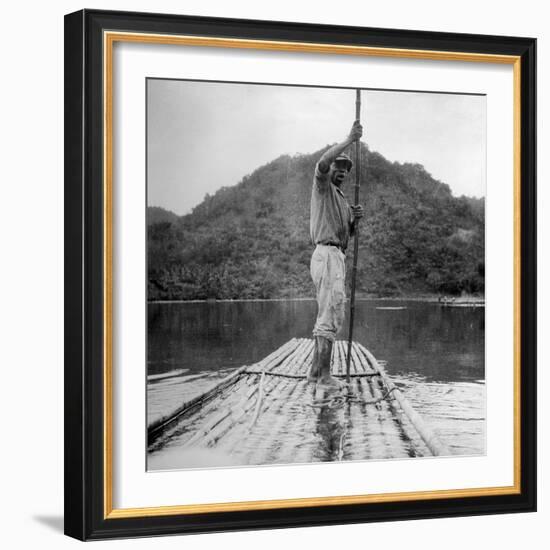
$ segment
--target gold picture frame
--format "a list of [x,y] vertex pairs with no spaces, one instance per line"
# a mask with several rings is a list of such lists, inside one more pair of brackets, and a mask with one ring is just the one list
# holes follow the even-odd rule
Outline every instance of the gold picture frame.
[[[66,398],[68,419],[66,425],[66,533],[81,539],[105,538],[174,532],[191,532],[259,526],[306,525],[409,516],[419,503],[433,502],[424,515],[451,515],[534,509],[535,437],[533,429],[535,389],[533,348],[535,251],[533,243],[534,137],[534,40],[491,37],[475,37],[403,31],[398,39],[390,32],[361,29],[360,39],[350,29],[265,22],[223,20],[91,11],[84,11],[66,16],[67,118],[66,192],[69,210],[77,203],[84,205],[80,212],[68,212],[66,222],[69,229],[80,226],[87,239],[67,247],[68,284],[67,296],[72,304],[75,297],[81,298],[68,321],[69,350],[66,354]],[[115,508],[113,497],[113,275],[113,104],[113,50],[116,43],[167,44],[172,45],[402,58],[511,65],[513,69],[514,169],[514,428],[514,483],[510,486],[346,496],[332,496],[135,508]],[[72,135],[80,136],[81,153],[73,151]],[[101,410],[101,423],[93,415],[92,427],[83,420]],[[89,288],[83,288],[82,280],[94,279]],[[99,297],[101,307],[88,305]],[[217,29],[223,21],[226,37]],[[293,39],[276,38],[284,32]],[[297,521],[289,516],[302,511]],[[80,335],[81,346],[74,345]],[[86,265],[77,265],[83,257]]]

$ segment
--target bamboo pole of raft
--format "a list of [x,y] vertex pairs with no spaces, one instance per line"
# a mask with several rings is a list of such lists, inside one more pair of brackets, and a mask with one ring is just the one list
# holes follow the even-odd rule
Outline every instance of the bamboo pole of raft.
[[260,388],[258,384],[254,384],[250,386],[245,381],[244,386],[244,396],[234,405],[227,406],[209,422],[205,426],[200,426],[194,435],[183,444],[183,447],[189,447],[199,442],[202,447],[206,446],[216,442],[234,426],[239,423],[253,407],[255,403],[253,398]]
[[[337,460],[342,461],[346,457],[350,450],[350,445],[347,445],[346,442],[353,430],[353,422],[351,416],[352,403],[349,400],[344,402],[343,416],[341,419],[341,425],[342,429],[339,440],[338,445]],[[339,372],[343,372],[346,367],[346,362],[345,343],[342,341],[337,341],[335,346],[338,351],[338,368]],[[348,385],[347,389],[349,394],[353,394],[350,377],[357,374],[357,369],[354,363],[353,368],[353,372],[346,372],[346,378]],[[354,382],[355,389],[357,389],[357,381]],[[352,370],[350,365],[350,371]]]
[[[382,399],[378,405],[379,413],[383,421],[384,438],[386,443],[386,447],[391,450],[391,455],[387,458],[404,458],[408,456],[408,446],[403,446],[403,437],[405,433],[402,427],[401,423],[396,422],[396,417],[393,410],[394,405],[392,399]],[[376,398],[379,398],[387,392],[380,375],[370,379],[373,389],[373,393]]]
[[[358,249],[359,243],[358,239],[359,225],[358,220],[354,219],[353,224],[354,252],[351,279],[350,306],[350,318],[348,342],[348,350],[346,362],[346,372],[348,385],[350,381],[349,379],[352,343],[355,306],[355,292],[357,267]],[[361,162],[360,139],[357,139],[355,143],[355,206],[359,205],[359,197],[361,174]],[[361,108],[361,89],[356,89],[356,120],[360,122]]]
[[[390,398],[387,401],[390,412],[397,421],[397,424],[401,433],[401,440],[407,443],[407,455],[410,456],[409,452],[416,457],[429,456],[431,452],[418,432],[396,400]],[[382,387],[382,391],[386,391],[388,389],[383,387],[383,382],[378,375],[378,379],[377,384]]]
[[227,407],[220,412],[217,416],[205,425],[200,427],[198,431],[188,440],[183,445],[183,447],[190,447],[195,444],[200,442],[200,445],[204,447],[212,444],[216,442],[222,437],[248,413],[252,409],[254,402],[252,398],[258,390],[258,384],[253,387],[248,389],[242,399],[236,405]]
[[[272,394],[276,388],[278,396],[274,399],[267,399],[261,414],[269,410],[270,418],[269,432],[272,438],[267,441],[268,445],[262,444],[254,445],[253,450],[247,457],[248,463],[269,463],[276,460],[281,461],[282,457],[286,456],[288,462],[296,444],[287,438],[289,425],[293,426],[293,407],[296,402],[304,402],[299,398],[307,384],[304,376],[295,374],[300,371],[306,372],[313,353],[313,344],[312,340],[307,340],[307,344],[301,357],[293,361],[289,361],[283,373],[275,373],[283,376],[281,383],[271,390]],[[304,380],[300,382],[291,382],[289,377],[301,376]],[[297,394],[298,400],[293,400],[294,394]]]
[[[287,361],[286,365],[281,365],[281,373],[286,374],[294,365],[301,365],[309,356],[312,352],[313,348],[313,343],[311,340],[305,339],[304,344],[301,349],[297,350],[291,361]],[[275,389],[279,389],[285,385],[281,378],[269,391],[265,391],[261,396],[266,395],[270,393]],[[268,402],[258,411],[263,413],[268,409],[271,403]]]
[[[211,420],[205,424],[200,426],[193,436],[183,444],[183,447],[190,447],[197,444],[204,447],[216,442],[220,439],[252,409],[254,405],[254,401],[252,399],[256,393],[260,394],[255,403],[261,403],[261,394],[263,393],[262,384],[254,384],[252,388],[249,388],[245,395],[237,404],[233,405],[229,404]],[[280,362],[281,354],[272,354],[256,365],[264,367],[262,373],[265,373],[267,369],[275,368],[288,361],[293,357],[295,353],[304,343],[300,340],[296,340],[297,345],[293,346],[291,352]],[[270,362],[265,360],[271,358]]]
[[[241,375],[245,374],[248,367],[244,366],[229,374],[226,378],[225,378],[212,386],[202,393],[185,402],[173,412],[158,419],[148,427],[150,439],[155,437],[163,430],[183,415],[195,408],[202,405],[220,393],[227,387],[238,380]],[[261,368],[271,368],[277,365],[287,354],[292,352],[296,344],[296,338],[291,340],[264,358],[254,366]]]
[[201,427],[192,437],[184,443],[183,447],[189,447],[200,441],[201,446],[206,446],[216,442],[228,432],[233,427],[241,421],[253,407],[255,402],[253,398],[259,390],[259,384],[253,384],[253,386],[249,387],[242,399],[236,405],[225,408],[218,416],[205,427]]
[[[297,386],[297,384],[293,383],[283,377],[274,379],[265,385],[263,395],[261,401],[258,397],[259,408],[255,422],[251,423],[246,436],[246,445],[249,450],[246,457],[246,462],[250,464],[264,463],[266,456],[273,452],[271,447],[265,448],[265,433],[266,426],[259,423],[255,426],[257,419],[267,411],[273,407],[278,407],[277,411],[281,410],[285,404],[290,401],[290,396]],[[313,351],[313,341],[309,339],[303,339],[302,346],[297,347],[294,353],[280,367],[281,373],[286,374],[291,370],[303,365],[311,355]],[[274,422],[269,427],[269,432],[276,442],[276,435],[281,426],[276,420],[285,419],[284,415],[276,415]],[[277,393],[276,399],[270,399],[270,395]],[[284,392],[290,385],[291,391],[285,394]],[[288,421],[284,424],[288,427]]]
[[[246,413],[254,409],[254,417],[257,418],[257,410],[259,405],[262,401],[264,394],[268,391],[269,385],[273,383],[271,379],[268,383],[265,383],[265,374],[273,369],[282,368],[288,363],[293,361],[296,356],[308,341],[304,339],[295,339],[295,344],[289,353],[281,354],[271,361],[266,362],[265,360],[258,363],[257,367],[263,369],[252,373],[261,375],[260,383],[253,383],[252,387],[248,389],[244,398],[236,405],[227,404],[232,414],[226,415],[222,418],[223,422],[206,438],[207,442],[218,439],[240,420],[244,417]],[[256,401],[252,400],[256,396]]]
[[447,446],[442,442],[434,431],[426,424],[422,418],[414,409],[402,393],[387,376],[382,368],[378,363],[375,357],[363,346],[359,346],[359,348],[375,370],[379,372],[388,390],[392,391],[392,395],[399,403],[401,407],[423,440],[434,456],[444,456],[452,455]]
[[372,391],[372,387],[368,380],[361,381],[361,382],[361,396],[365,401],[363,405],[365,409],[365,422],[363,428],[365,432],[366,456],[363,458],[374,459],[380,459],[384,457],[381,453],[383,446],[377,416],[377,409],[375,404],[370,401],[375,398]]
[[260,373],[263,370],[269,371],[275,368],[290,355],[291,355],[300,344],[301,340],[296,338],[293,338],[284,344],[279,348],[263,359],[251,366],[249,370],[255,370]]
[[263,398],[264,388],[263,390],[265,379],[265,370],[264,370],[261,375],[260,381],[258,387],[258,395],[257,402],[253,418],[251,422],[251,426],[254,425],[258,417],[260,410],[261,403]]
[[[246,446],[254,448],[253,436],[251,437],[252,426],[250,422],[242,421],[237,428],[233,438],[234,442],[226,449],[229,453],[233,452],[238,445],[242,452],[243,447],[243,441],[246,441]],[[308,339],[297,339],[298,345],[294,348],[292,353],[282,362],[276,367],[286,371],[292,365],[297,362],[296,358],[298,357],[303,349],[312,349],[312,341]],[[278,389],[281,382],[284,381],[284,377],[278,375],[282,373],[273,373],[266,382],[263,389],[264,395],[268,394],[274,390]],[[254,395],[258,393],[259,387],[257,376],[250,376],[249,379],[254,391]],[[247,407],[246,413],[253,408],[258,402],[258,398],[256,401],[252,401]],[[260,371],[253,373],[260,376]],[[266,378],[269,373],[266,371]]]
[[153,421],[148,427],[148,443],[150,444],[171,425],[184,415],[209,400],[234,382],[250,368],[269,369],[274,368],[290,355],[299,344],[297,339],[293,338],[256,364],[251,367],[243,366],[234,371],[220,381],[215,383],[209,388],[200,394],[182,403],[176,410]]
[[[207,424],[207,428],[199,427],[198,431],[183,445],[187,447],[200,441],[201,446],[205,446],[217,441],[251,410],[254,404],[253,398],[261,386],[255,383],[251,388],[245,381],[245,396],[235,405],[223,402],[230,399],[230,396],[224,396],[220,394],[222,403],[211,403],[210,407],[203,411],[203,418],[208,416],[208,413],[212,410],[217,410],[221,406],[222,410],[214,419]],[[280,353],[270,355],[255,366],[265,369],[261,372],[265,373],[267,369],[276,368],[281,362],[281,355],[284,361],[288,360],[299,346],[292,348],[291,353],[286,357]],[[231,388],[232,395],[235,388]]]
[[[400,432],[399,436],[401,440],[410,442],[403,456],[409,455],[409,450],[413,452],[415,456],[425,456],[431,452],[418,432],[410,421],[408,417],[394,399],[388,399],[384,401],[388,408],[387,413],[391,415],[397,420],[397,424]],[[379,373],[372,371],[376,374],[371,378],[372,384],[377,386],[383,394],[388,389],[383,387],[383,381]],[[358,347],[356,343],[355,347]]]
[[337,355],[338,360],[337,363],[337,369],[334,370],[333,375],[340,376],[345,373],[347,379],[351,374],[346,373],[346,357],[344,347],[344,342],[340,341],[336,341],[334,348],[336,350],[335,355]]
[[[216,417],[198,430],[183,446],[188,447],[198,443],[203,447],[214,443],[223,437],[227,433],[253,408],[255,409],[253,419],[249,426],[251,428],[255,423],[260,413],[264,395],[267,391],[267,386],[265,383],[265,373],[268,368],[287,368],[284,366],[292,363],[296,354],[308,346],[308,339],[298,340],[298,345],[293,348],[291,353],[281,361],[264,364],[265,368],[262,372],[262,379],[259,384],[255,384],[253,388],[249,389],[246,395],[240,402],[235,405],[227,404],[226,408],[219,413]],[[256,405],[254,408],[254,402],[251,398],[257,393]]]
[[[372,459],[375,439],[372,427],[372,419],[376,410],[372,404],[367,404],[366,399],[360,399],[350,410],[351,428],[349,437],[355,443],[350,450],[349,455],[349,459]],[[355,394],[360,398],[370,399],[372,397],[370,385],[367,378],[358,377],[355,381],[354,390]],[[360,360],[357,355],[357,344],[354,344],[352,350],[352,364],[356,372],[362,376],[372,377],[373,373],[367,371],[364,361]],[[379,376],[376,372],[373,376]]]
[[[240,422],[253,407],[255,402],[253,399],[258,392],[259,385],[254,382],[254,377],[245,375],[267,373],[273,369],[280,368],[293,361],[299,351],[311,341],[307,339],[298,339],[294,338],[289,341],[256,364],[240,373],[239,378],[234,383],[235,388],[230,391],[234,395],[238,393],[237,387],[240,380],[244,380],[245,396],[236,404],[222,402],[232,399],[226,393],[224,397],[223,390],[228,386],[225,386],[210,399],[207,406],[201,408],[201,414],[202,420],[207,420],[210,413],[217,413],[208,423],[208,433],[204,432],[201,419],[192,419],[200,428],[183,444],[184,448],[200,441],[200,445],[205,446],[215,442]],[[219,399],[215,399],[218,395],[221,399],[221,404]],[[219,408],[224,409],[218,413]],[[189,408],[185,413],[190,412]]]
[[[380,403],[372,403],[366,402],[367,419],[366,426],[369,459],[383,459],[388,458],[387,453],[387,441],[385,435],[384,418],[380,411]],[[363,382],[361,397],[366,400],[374,400],[382,396],[375,391],[372,378],[369,378]],[[365,368],[364,363],[358,353],[357,343],[354,343],[351,350],[352,362],[358,369],[360,367]]]
[[220,391],[238,379],[241,374],[245,371],[247,367],[243,366],[227,376],[221,381],[212,386],[204,392],[184,402],[173,412],[160,418],[153,422],[148,427],[148,439],[150,443],[164,430],[173,423],[185,413],[201,404],[215,395]]

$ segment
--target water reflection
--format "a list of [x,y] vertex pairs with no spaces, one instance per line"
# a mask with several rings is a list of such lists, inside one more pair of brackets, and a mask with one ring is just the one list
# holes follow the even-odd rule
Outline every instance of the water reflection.
[[319,439],[319,443],[313,453],[313,458],[320,461],[335,461],[339,460],[339,453],[340,449],[343,444],[342,438],[344,435],[344,421],[341,407],[338,409],[326,405],[318,409],[315,424],[315,434]]
[[[312,301],[286,301],[282,302],[234,302],[149,304],[148,375],[156,375],[179,369],[187,369],[190,373],[213,372],[256,362],[293,337],[310,337],[316,313],[316,303]],[[484,358],[484,308],[444,308],[436,304],[409,301],[390,304],[405,306],[405,310],[381,310],[376,307],[389,305],[382,301],[361,301],[356,304],[356,323],[353,337],[372,351],[375,356],[388,362],[387,369],[390,374],[417,374],[429,381],[453,382],[458,381],[476,381],[485,379]],[[347,339],[347,327],[339,337]]]

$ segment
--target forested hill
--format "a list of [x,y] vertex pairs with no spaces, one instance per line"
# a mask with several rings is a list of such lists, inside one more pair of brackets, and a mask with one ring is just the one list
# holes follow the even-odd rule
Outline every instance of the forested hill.
[[161,207],[147,207],[147,226],[165,222],[173,223],[177,223],[178,219],[179,219],[178,215],[172,212]]
[[[309,155],[282,156],[263,166],[234,186],[222,188],[212,196],[208,195],[190,214],[176,218],[166,211],[148,215],[148,291],[150,300],[191,299],[314,297],[309,271],[312,248],[309,235],[310,198],[314,166],[325,149]],[[365,216],[361,224],[357,290],[359,295],[389,296],[431,292],[450,294],[484,292],[484,200],[453,196],[447,185],[433,179],[421,165],[393,163],[362,145],[363,180],[361,190],[361,201],[365,208]],[[352,198],[351,180],[345,184],[344,192]]]

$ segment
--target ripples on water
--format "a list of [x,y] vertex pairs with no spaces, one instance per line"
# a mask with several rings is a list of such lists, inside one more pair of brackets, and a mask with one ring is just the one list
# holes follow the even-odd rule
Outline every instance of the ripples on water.
[[[480,455],[485,453],[484,308],[442,308],[438,305],[415,302],[404,302],[405,310],[375,310],[381,302],[367,301],[357,303],[354,338],[370,349],[378,359],[387,360],[386,371],[429,425],[434,427],[455,455]],[[239,303],[150,304],[149,309],[148,394],[147,412],[148,422],[173,410],[184,400],[203,391],[237,367],[260,360],[292,337],[309,337],[315,314],[316,302],[245,302]],[[222,453],[212,464],[202,454],[196,466],[191,461],[182,466],[173,459],[174,445],[169,444],[150,455],[149,467],[153,469],[235,464],[234,459]],[[295,447],[311,450],[311,454],[302,451],[299,461],[311,462],[326,459],[318,454],[319,446],[311,445],[319,434],[306,434],[296,422],[299,415],[293,421],[293,430],[297,435]]]
[[459,455],[480,455],[485,454],[485,421],[486,417],[485,404],[485,381],[471,382],[428,382],[422,377],[412,375],[408,377],[391,377],[415,409],[420,412],[427,424],[434,428],[453,453]]

